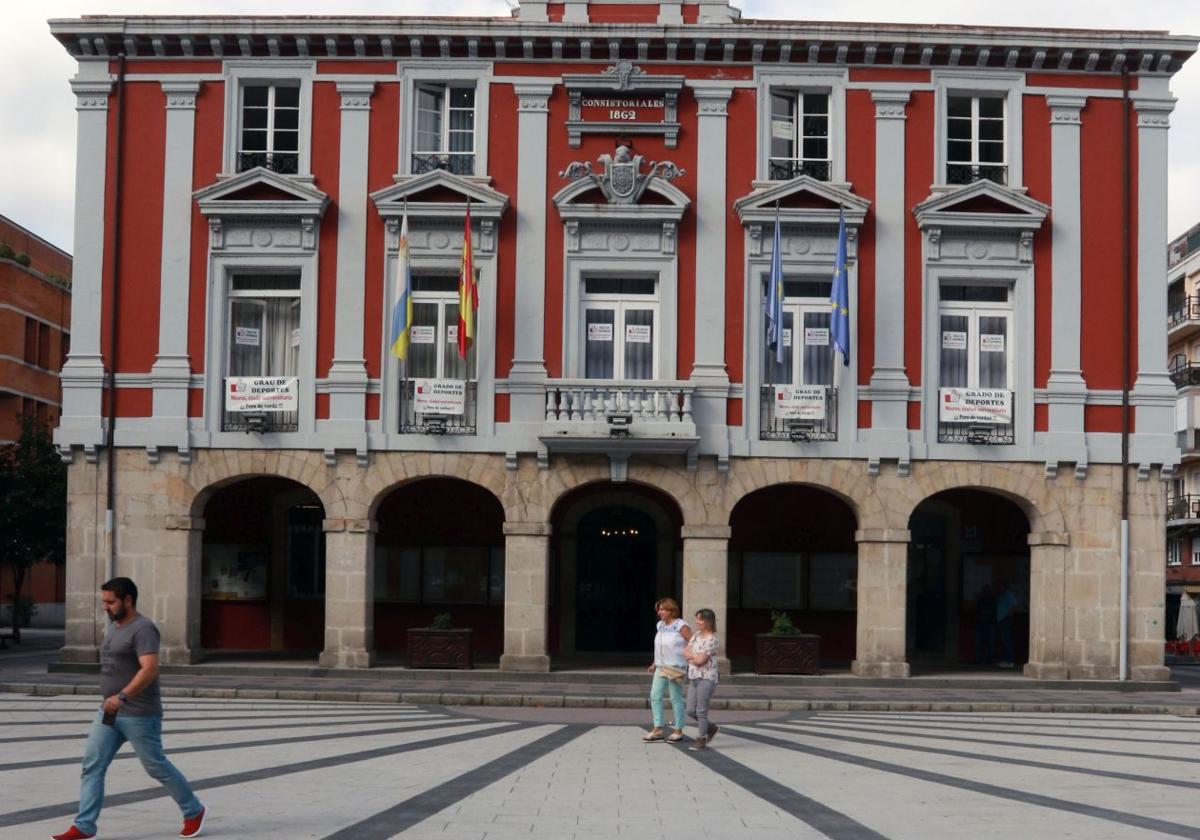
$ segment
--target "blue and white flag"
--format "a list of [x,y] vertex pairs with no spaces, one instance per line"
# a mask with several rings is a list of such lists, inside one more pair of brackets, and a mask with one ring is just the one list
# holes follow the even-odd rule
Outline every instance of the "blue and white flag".
[[[831,312],[830,324],[832,342],[836,353],[840,353],[842,358],[842,366],[848,367],[850,360],[850,323],[846,234],[844,213],[840,211],[836,257],[830,298]],[[835,361],[835,371],[839,370]]]
[[775,351],[775,362],[781,365],[784,359],[783,318],[782,306],[784,294],[781,254],[781,243],[780,222],[777,206],[774,229],[773,244],[773,253],[768,285],[767,295],[764,301],[764,310],[766,317],[766,343],[768,348]]

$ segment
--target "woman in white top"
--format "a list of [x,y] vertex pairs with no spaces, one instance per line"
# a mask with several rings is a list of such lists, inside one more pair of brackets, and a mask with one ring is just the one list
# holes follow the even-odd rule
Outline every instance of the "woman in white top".
[[663,696],[665,690],[669,690],[673,716],[673,732],[664,739],[675,744],[683,739],[684,706],[683,679],[688,664],[682,652],[692,637],[691,629],[680,617],[680,605],[672,598],[662,598],[654,605],[659,618],[654,644],[654,662],[646,669],[654,674],[650,695],[653,725],[651,730],[642,737],[645,742],[663,741]]
[[698,736],[688,750],[704,750],[717,734],[718,727],[708,721],[708,712],[712,694],[719,680],[717,657],[719,649],[719,641],[715,633],[717,621],[713,610],[706,608],[697,611],[695,618],[697,630],[684,651],[688,666],[687,714],[697,721]]

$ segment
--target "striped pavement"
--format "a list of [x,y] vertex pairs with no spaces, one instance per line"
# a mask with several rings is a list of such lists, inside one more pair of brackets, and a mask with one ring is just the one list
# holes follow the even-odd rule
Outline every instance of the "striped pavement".
[[[163,736],[169,756],[192,781],[211,813],[205,836],[236,838],[511,840],[515,838],[778,838],[1003,840],[1200,837],[1200,774],[1196,773],[1200,720],[1162,715],[1124,715],[915,712],[719,712],[720,734],[707,752],[639,740],[645,711],[609,709],[471,709],[386,703],[169,698]],[[43,838],[66,828],[75,812],[81,749],[97,701],[90,697],[0,695],[0,838]],[[125,747],[110,769],[99,835],[105,839],[173,837],[179,828],[178,811]]]

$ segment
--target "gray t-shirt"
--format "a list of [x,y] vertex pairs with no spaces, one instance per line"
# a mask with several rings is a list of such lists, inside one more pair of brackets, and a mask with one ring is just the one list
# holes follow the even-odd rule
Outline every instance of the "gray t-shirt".
[[[159,631],[151,620],[140,614],[123,626],[113,622],[100,647],[101,679],[101,691],[105,698],[116,694],[127,685],[140,668],[139,656],[158,653],[160,640]],[[158,678],[156,677],[142,692],[129,698],[120,709],[120,714],[135,716],[161,716],[163,712]]]

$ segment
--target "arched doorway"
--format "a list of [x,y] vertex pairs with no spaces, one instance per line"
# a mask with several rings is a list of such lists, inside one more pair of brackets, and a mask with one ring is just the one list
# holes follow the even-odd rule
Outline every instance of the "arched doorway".
[[428,627],[437,614],[448,613],[454,627],[471,628],[473,653],[475,660],[498,661],[503,645],[504,565],[504,508],[491,492],[470,482],[448,478],[427,478],[394,488],[379,504],[376,515],[374,606],[375,648],[381,661],[407,657],[406,633],[409,627]]
[[[908,660],[917,668],[946,664],[987,668],[1000,664],[1018,670],[1028,658],[1030,555],[1027,539],[1030,529],[1027,516],[1017,504],[998,494],[972,488],[943,491],[923,501],[912,513],[909,524],[911,537],[908,555],[906,643]],[[1011,633],[1012,650],[1006,652],[1003,641]]]
[[552,571],[550,583],[549,653],[582,662],[643,661],[651,649],[655,623],[654,604],[659,597],[672,597],[681,602],[682,544],[680,540],[681,513],[672,499],[650,488],[609,483],[584,487],[571,493],[556,506],[552,519]]
[[207,650],[226,650],[319,653],[323,644],[325,620],[325,544],[322,523],[325,511],[315,492],[294,481],[270,476],[242,480],[217,490],[203,507],[204,526],[201,557],[201,645]]
[[754,635],[770,631],[773,610],[786,612],[800,631],[820,635],[820,656],[825,667],[847,667],[855,655],[857,612],[857,573],[856,516],[850,506],[835,495],[808,485],[780,485],[760,489],[742,498],[731,512],[728,575],[728,614],[725,642],[734,669],[749,669],[753,666]]

